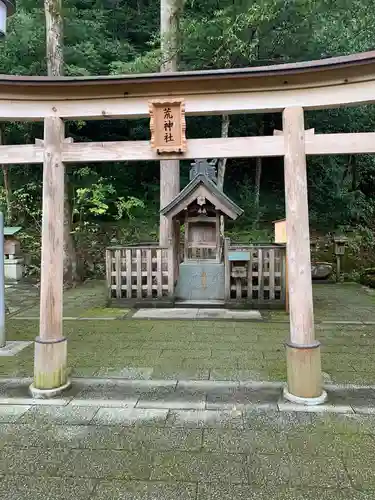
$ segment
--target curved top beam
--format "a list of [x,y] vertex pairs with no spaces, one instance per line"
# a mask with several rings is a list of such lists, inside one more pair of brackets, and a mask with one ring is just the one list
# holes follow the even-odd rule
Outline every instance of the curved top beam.
[[295,105],[310,109],[326,108],[375,102],[375,51],[351,55],[307,62],[235,69],[169,73],[140,74],[120,76],[72,77],[55,78],[0,75],[0,119],[39,120],[47,116],[59,116],[63,118],[96,118],[143,117],[148,116],[148,99],[169,96],[185,97],[187,115],[281,111],[286,107]]
[[[118,84],[129,84],[136,83],[137,85],[146,83],[187,81],[192,82],[197,80],[201,82],[214,79],[225,80],[231,79],[239,80],[244,78],[248,79],[276,77],[284,78],[304,74],[314,76],[318,73],[328,70],[332,73],[344,69],[354,70],[359,76],[362,71],[370,66],[373,71],[375,67],[375,50],[372,51],[343,56],[310,61],[262,66],[226,69],[177,72],[121,75],[112,75],[64,77],[24,76],[4,75],[0,74],[0,86],[9,83],[21,85],[41,86],[45,87],[67,85],[73,86],[90,85],[100,86]],[[10,0],[6,0],[7,4],[12,5]],[[289,83],[283,80],[284,84]]]

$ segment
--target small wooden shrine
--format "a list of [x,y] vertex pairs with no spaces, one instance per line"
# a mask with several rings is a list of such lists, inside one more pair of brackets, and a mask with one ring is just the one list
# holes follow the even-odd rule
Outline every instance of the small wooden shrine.
[[184,225],[185,238],[184,243],[184,256],[179,268],[178,279],[175,294],[176,298],[182,300],[224,300],[225,289],[223,252],[224,236],[220,230],[220,217],[228,217],[234,221],[244,211],[218,188],[214,162],[210,163],[206,160],[196,160],[192,165],[190,173],[190,182],[161,212],[170,222],[172,227],[177,220]]

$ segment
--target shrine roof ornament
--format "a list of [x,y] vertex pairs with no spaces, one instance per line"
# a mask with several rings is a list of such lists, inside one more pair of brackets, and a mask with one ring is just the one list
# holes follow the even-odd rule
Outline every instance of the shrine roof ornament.
[[202,173],[199,173],[169,204],[160,211],[161,214],[169,218],[173,218],[187,208],[192,203],[201,197],[206,199],[218,210],[223,214],[234,220],[243,214],[243,210],[218,188],[215,182],[214,182]]
[[217,183],[216,164],[218,160],[215,159],[210,162],[204,159],[197,159],[191,164],[191,168],[189,174],[189,181],[193,180],[196,175],[200,174],[204,175],[209,179],[216,183]]

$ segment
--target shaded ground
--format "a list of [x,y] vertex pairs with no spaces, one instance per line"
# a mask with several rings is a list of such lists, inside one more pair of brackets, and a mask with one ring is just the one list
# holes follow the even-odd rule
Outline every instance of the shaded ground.
[[[325,321],[375,322],[375,295],[370,295],[364,291],[363,287],[353,283],[345,284],[322,284],[314,286],[314,310],[316,322]],[[122,317],[130,313],[128,310],[110,309],[105,307],[106,302],[105,295],[105,283],[100,281],[91,281],[84,285],[67,291],[64,295],[64,317],[70,318],[79,317]],[[12,317],[21,318],[39,318],[38,288],[32,285],[25,284],[6,288],[6,301]],[[261,311],[264,319],[289,322],[289,316],[283,311]]]
[[[343,284],[322,284],[314,285],[313,289],[314,295],[314,314],[316,322],[326,321],[341,322],[339,321],[362,322],[373,322],[375,325],[375,296],[366,292],[362,286],[354,283],[345,283]],[[268,317],[274,320],[288,320],[288,316],[283,311],[271,311]]]
[[[92,376],[166,379],[265,380],[286,380],[284,343],[288,335],[288,325],[283,323],[208,322],[200,321],[189,322],[118,320],[79,320],[64,322],[64,331],[68,338],[69,365],[75,376]],[[375,384],[375,379],[375,330],[374,326],[356,325],[317,325],[317,334],[323,345],[322,365],[327,381],[340,383]],[[0,357],[0,376],[31,376],[33,371],[33,346],[29,346],[15,357]],[[33,340],[38,332],[38,322],[29,320],[13,320],[8,322],[8,338],[14,340]]]
[[[81,317],[86,316],[90,317],[103,316],[109,316],[124,315],[124,311],[109,309],[105,307],[105,286],[104,282],[98,281],[92,281],[78,287],[64,292],[64,306],[63,311],[64,317]],[[35,286],[27,284],[20,284],[6,289],[6,300],[7,306],[12,317],[23,318],[39,318],[39,289]]]
[[[68,320],[64,322],[64,330],[69,340],[69,365],[74,376],[92,376],[158,379],[267,380],[286,380],[284,343],[288,336],[288,316],[281,311],[264,313],[265,322],[205,321],[152,321],[132,319],[130,311],[118,309],[104,309],[104,289],[102,283],[94,283],[72,290],[65,294],[64,317],[92,318],[92,320]],[[368,295],[359,285],[319,285],[315,287],[315,309],[317,320],[317,336],[322,343],[323,358],[322,363],[326,381],[338,383],[375,384],[375,367],[373,363],[375,352],[375,325],[360,323],[366,321],[375,321],[375,297]],[[38,320],[24,319],[38,314],[38,305],[15,314],[7,323],[7,336],[9,340],[33,340],[38,333]],[[31,376],[33,371],[33,348],[31,345],[15,357],[0,357],[0,376]],[[358,322],[358,324],[338,324],[322,322],[336,320]],[[116,320],[107,317],[125,318]]]

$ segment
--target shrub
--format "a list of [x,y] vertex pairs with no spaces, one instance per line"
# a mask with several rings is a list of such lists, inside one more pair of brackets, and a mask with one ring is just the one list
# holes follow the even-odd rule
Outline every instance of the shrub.
[[363,285],[368,286],[372,288],[375,288],[375,268],[367,268],[362,272],[360,277],[360,281]]

